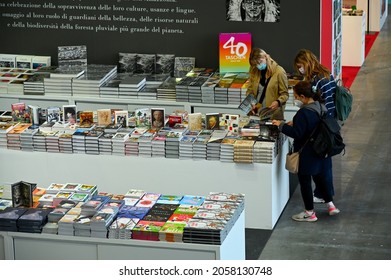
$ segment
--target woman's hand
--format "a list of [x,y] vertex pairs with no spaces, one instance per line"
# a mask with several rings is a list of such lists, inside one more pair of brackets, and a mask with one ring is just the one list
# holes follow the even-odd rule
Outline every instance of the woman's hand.
[[281,121],[277,120],[272,120],[272,124],[279,127],[281,123]]
[[277,101],[273,101],[271,105],[268,107],[274,110],[278,108],[279,106],[279,102]]

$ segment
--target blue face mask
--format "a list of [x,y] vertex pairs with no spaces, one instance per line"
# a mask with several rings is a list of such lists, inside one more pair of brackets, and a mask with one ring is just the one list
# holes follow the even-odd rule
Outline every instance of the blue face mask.
[[265,70],[267,66],[266,63],[260,63],[262,64],[258,64],[257,67],[260,71]]

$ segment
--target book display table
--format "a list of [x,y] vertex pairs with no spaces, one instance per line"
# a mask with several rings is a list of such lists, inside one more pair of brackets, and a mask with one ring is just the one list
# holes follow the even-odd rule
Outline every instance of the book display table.
[[245,232],[244,228],[245,214],[243,211],[240,216],[221,245],[213,245],[186,243],[176,243],[172,242],[112,239],[58,235],[15,232],[0,232],[0,259],[13,260],[71,260],[75,259],[86,260],[182,260],[245,260]]
[[22,180],[36,183],[41,187],[46,188],[52,183],[71,183],[76,182],[86,184],[96,184],[99,190],[119,194],[124,194],[130,189],[141,189],[159,193],[185,195],[206,195],[213,192],[245,193],[246,216],[245,227],[257,229],[273,229],[289,198],[289,175],[285,168],[285,156],[288,151],[288,141],[285,140],[272,164],[257,163],[249,164],[189,159],[189,160],[162,158],[153,158],[125,156],[105,155],[71,154],[40,152],[31,152],[7,149],[0,149],[0,158],[5,159],[0,161],[0,177],[3,183],[12,183]]

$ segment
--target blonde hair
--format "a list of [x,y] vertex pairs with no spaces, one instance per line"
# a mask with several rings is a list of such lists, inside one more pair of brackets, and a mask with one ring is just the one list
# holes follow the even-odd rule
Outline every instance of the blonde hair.
[[267,76],[271,76],[273,73],[273,71],[272,64],[276,63],[267,52],[262,49],[258,48],[253,48],[250,54],[249,58],[250,68],[249,72],[252,73],[259,71],[257,67],[258,63],[257,61],[259,57],[266,58],[267,72]]

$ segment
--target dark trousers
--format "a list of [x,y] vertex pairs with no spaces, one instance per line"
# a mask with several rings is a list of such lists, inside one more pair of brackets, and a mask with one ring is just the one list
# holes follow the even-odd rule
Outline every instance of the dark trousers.
[[298,173],[298,177],[300,185],[301,193],[304,204],[306,210],[314,210],[313,196],[312,185],[312,180],[314,181],[316,186],[318,190],[321,195],[320,197],[324,198],[326,203],[332,201],[333,196],[331,191],[332,187],[332,173],[331,168],[324,170],[319,174],[313,175],[305,175]]
[[[325,172],[325,175],[327,181],[328,181],[327,185],[332,196],[336,195],[335,194],[334,189],[333,180],[332,167]],[[316,197],[325,199],[324,198],[322,194],[321,191],[318,187],[315,181],[315,188],[313,194]]]

